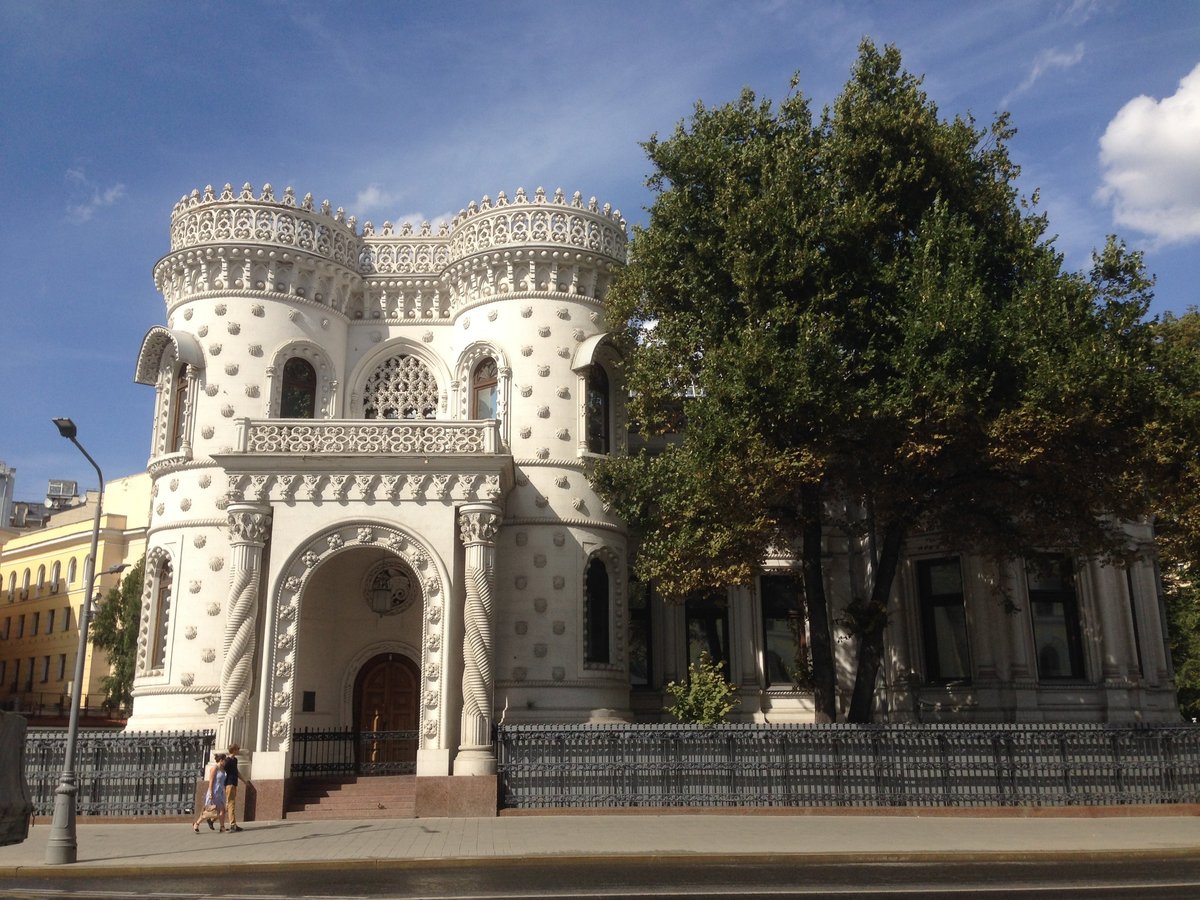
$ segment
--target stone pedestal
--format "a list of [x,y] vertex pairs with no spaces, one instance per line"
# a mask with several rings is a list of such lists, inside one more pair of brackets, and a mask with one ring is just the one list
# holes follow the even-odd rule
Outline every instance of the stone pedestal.
[[28,836],[29,821],[32,813],[32,802],[24,777],[24,750],[27,722],[24,717],[13,713],[0,712],[0,846],[23,842]]

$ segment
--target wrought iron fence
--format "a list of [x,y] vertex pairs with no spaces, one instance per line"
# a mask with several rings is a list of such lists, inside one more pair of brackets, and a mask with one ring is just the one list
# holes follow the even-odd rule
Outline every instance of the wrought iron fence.
[[803,726],[727,725],[710,728],[676,725],[504,725],[497,728],[502,807],[701,807],[728,806],[821,807],[1038,806],[1200,803],[1200,728],[1193,726],[1015,725],[834,725]]
[[418,731],[357,731],[351,728],[320,729],[316,728],[296,729],[292,735],[292,750],[291,775],[295,777],[351,774],[362,775],[414,774],[418,737]]
[[[215,737],[212,732],[122,732],[106,729],[80,730],[76,752],[77,814],[104,816],[156,816],[193,814],[198,781],[202,778],[206,759],[210,758]],[[66,729],[30,729],[26,734],[24,772],[34,804],[34,815],[49,815],[53,812],[54,794],[61,777],[66,744]]]

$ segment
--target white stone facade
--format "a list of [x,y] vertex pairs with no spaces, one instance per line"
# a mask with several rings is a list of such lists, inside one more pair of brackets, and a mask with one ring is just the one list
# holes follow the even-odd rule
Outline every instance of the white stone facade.
[[[154,268],[168,317],[143,340],[135,378],[158,391],[149,466],[154,492],[132,729],[208,727],[254,751],[256,777],[286,777],[294,728],[361,726],[368,668],[382,658],[412,674],[403,727],[419,730],[418,775],[477,774],[494,770],[490,728],[494,721],[588,721],[661,715],[663,682],[683,675],[698,638],[687,609],[650,604],[631,621],[627,531],[592,492],[587,475],[596,455],[627,449],[619,360],[608,341],[603,302],[612,277],[625,260],[625,224],[617,211],[559,193],[484,197],[442,228],[363,224],[304,198],[245,188],[191,193],[172,210],[170,251]],[[1024,568],[1000,571],[968,558],[959,562],[961,612],[942,613],[946,595],[922,597],[923,560],[946,556],[914,541],[897,586],[880,710],[891,719],[1086,720],[1172,719],[1176,714],[1153,571],[1148,563],[1126,573],[1090,565],[1077,585],[1072,609],[1069,677],[1038,678],[1038,650],[1060,639],[1055,624],[1033,618]],[[770,675],[768,620],[758,583],[736,592],[708,619],[741,690],[740,717],[759,721],[812,720],[811,696]],[[960,640],[970,653],[950,678],[930,678],[928,643]],[[844,606],[858,554],[843,545],[829,585],[835,607]]]
[[[602,301],[615,269],[625,261],[625,227],[619,212],[558,193],[482,199],[441,229],[363,225],[292,194],[196,191],[173,209],[170,253],[157,264],[154,277],[167,302],[167,325],[149,330],[135,378],[158,389],[149,471],[154,480],[146,600],[132,729],[217,726],[220,736],[254,749],[256,770],[284,769],[292,728],[352,725],[358,672],[368,660],[389,654],[407,659],[419,676],[417,720],[420,774],[489,770],[493,700],[525,707],[552,695],[560,716],[588,719],[594,709],[628,709],[620,610],[627,549],[625,527],[605,511],[588,482],[588,377],[607,365],[608,397],[591,429],[615,451],[625,446],[618,374],[605,335]],[[595,554],[604,554],[612,584],[610,664],[586,667],[579,653],[583,570]],[[383,565],[383,583],[404,583],[394,610],[372,610],[369,576]]]

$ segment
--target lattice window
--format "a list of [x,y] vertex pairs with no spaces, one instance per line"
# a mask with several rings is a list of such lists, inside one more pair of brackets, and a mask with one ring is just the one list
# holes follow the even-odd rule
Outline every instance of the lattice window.
[[365,419],[436,419],[439,397],[439,387],[431,370],[416,357],[402,354],[390,358],[381,363],[369,377],[364,388],[363,410]]

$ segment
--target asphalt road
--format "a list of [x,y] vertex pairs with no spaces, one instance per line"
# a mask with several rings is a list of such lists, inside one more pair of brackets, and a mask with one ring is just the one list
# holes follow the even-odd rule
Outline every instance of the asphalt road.
[[0,883],[0,898],[244,898],[248,900],[367,897],[464,898],[639,897],[806,897],[839,895],[898,898],[910,897],[1099,898],[1200,898],[1200,858],[1020,862],[819,864],[741,859],[695,860],[675,857],[527,863],[517,859],[500,862],[413,863],[363,869],[334,868],[229,874],[218,869],[201,878],[154,874],[116,877],[56,876],[46,879],[17,876]]

